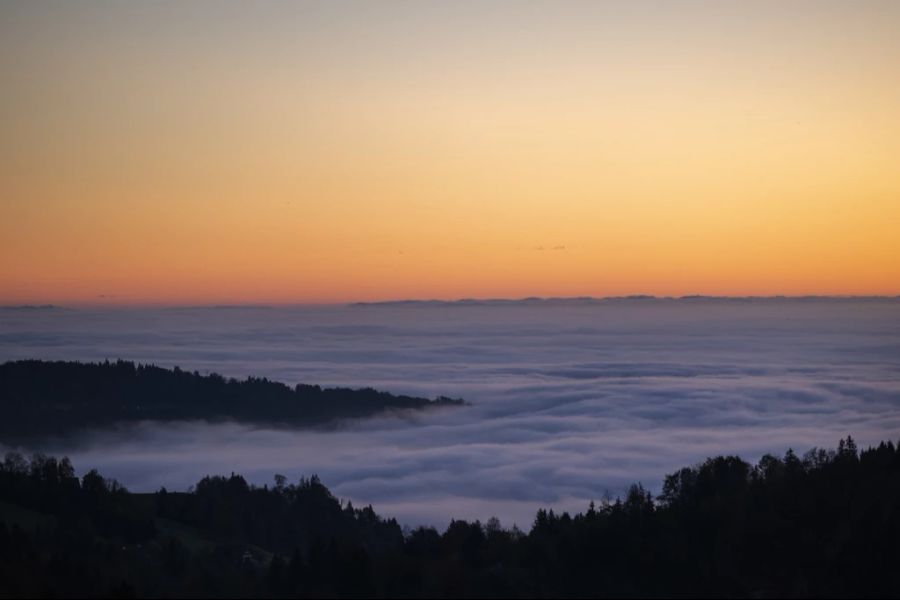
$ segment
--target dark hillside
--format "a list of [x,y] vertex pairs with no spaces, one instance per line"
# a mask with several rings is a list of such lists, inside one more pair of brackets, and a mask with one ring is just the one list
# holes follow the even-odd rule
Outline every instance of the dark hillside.
[[315,426],[343,419],[367,417],[387,411],[418,410],[436,407],[462,405],[463,401],[441,397],[434,400],[387,393],[371,389],[328,388],[299,384],[294,387],[262,378],[250,377],[244,380],[227,379],[217,374],[202,375],[198,373],[121,361],[100,363],[56,362],[28,360],[0,364],[0,441],[22,441],[39,436],[62,435],[83,429],[100,428],[136,421],[231,420],[248,423],[293,426]]
[[766,456],[755,466],[733,456],[720,456],[668,476],[662,495],[655,499],[636,483],[624,497],[571,516],[540,509],[529,532],[503,528],[494,518],[485,523],[455,521],[442,533],[427,527],[403,531],[395,520],[379,517],[371,507],[358,509],[335,498],[315,476],[292,485],[278,475],[273,486],[254,487],[238,475],[203,478],[190,493],[132,494],[93,471],[78,479],[68,461],[36,455],[30,462],[12,453],[0,465],[0,597],[52,596],[57,597],[458,597],[899,597],[900,586],[900,453],[891,441],[860,452],[849,437],[834,451],[813,449],[801,458],[790,451],[782,458]]

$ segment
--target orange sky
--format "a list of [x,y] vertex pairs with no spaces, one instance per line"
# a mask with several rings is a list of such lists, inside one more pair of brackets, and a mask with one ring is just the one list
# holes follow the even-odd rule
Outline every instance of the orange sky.
[[822,3],[327,2],[317,3],[3,3],[0,14],[0,303],[316,302],[377,299],[648,294],[899,294],[900,280],[900,3]]

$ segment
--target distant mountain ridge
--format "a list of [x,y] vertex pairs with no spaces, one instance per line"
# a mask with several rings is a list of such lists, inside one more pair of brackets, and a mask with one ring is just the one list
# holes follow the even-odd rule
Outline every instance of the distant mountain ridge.
[[226,304],[153,304],[141,305],[79,304],[71,306],[44,304],[0,305],[0,311],[20,312],[63,311],[86,309],[153,309],[165,311],[204,310],[230,311],[235,310],[268,310],[280,308],[320,307],[335,306],[365,307],[376,306],[399,307],[446,306],[450,307],[483,306],[582,306],[620,304],[638,302],[671,304],[705,302],[736,303],[882,303],[891,304],[900,302],[900,295],[814,295],[728,296],[707,295],[659,296],[647,294],[633,294],[621,296],[534,296],[519,298],[404,299],[331,303],[277,302],[273,303],[257,302]]
[[52,304],[22,304],[18,305],[0,305],[0,310],[21,311],[44,310],[65,310],[64,307]]
[[409,306],[534,306],[551,305],[574,306],[616,304],[635,302],[682,303],[703,302],[754,303],[847,302],[878,302],[891,303],[900,302],[900,296],[850,296],[822,295],[786,296],[782,295],[770,296],[725,296],[705,295],[661,296],[636,294],[635,295],[598,297],[590,296],[562,297],[528,297],[516,299],[512,298],[467,298],[452,300],[429,299],[425,300],[410,299],[351,303],[350,306],[392,306],[396,307]]

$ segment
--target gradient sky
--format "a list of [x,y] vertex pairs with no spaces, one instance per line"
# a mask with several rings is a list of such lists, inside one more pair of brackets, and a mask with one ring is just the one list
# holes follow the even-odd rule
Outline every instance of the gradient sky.
[[671,294],[898,294],[900,281],[900,2],[843,2],[514,2],[128,3],[0,2],[0,303],[301,302],[476,296]]

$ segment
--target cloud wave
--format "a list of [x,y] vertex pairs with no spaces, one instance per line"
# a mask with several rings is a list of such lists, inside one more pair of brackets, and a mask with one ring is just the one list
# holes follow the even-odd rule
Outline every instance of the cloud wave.
[[260,307],[38,311],[0,312],[0,360],[27,358],[94,360],[121,358],[235,376],[260,375],[291,383],[376,387],[399,393],[462,396],[474,406],[403,419],[390,417],[350,423],[333,431],[278,431],[227,424],[142,425],[134,430],[45,445],[41,450],[69,454],[81,469],[96,467],[134,489],[185,488],[206,473],[242,472],[257,483],[268,483],[276,472],[293,478],[317,472],[340,497],[365,502],[408,523],[444,524],[447,517],[484,518],[494,515],[527,527],[539,505],[578,510],[608,492],[616,496],[633,480],[657,490],[665,473],[714,453],[736,452],[752,460],[764,453],[828,445],[850,432],[864,444],[900,436],[900,301],[683,302],[636,300],[602,304],[490,305],[455,306],[425,305],[317,307]]

